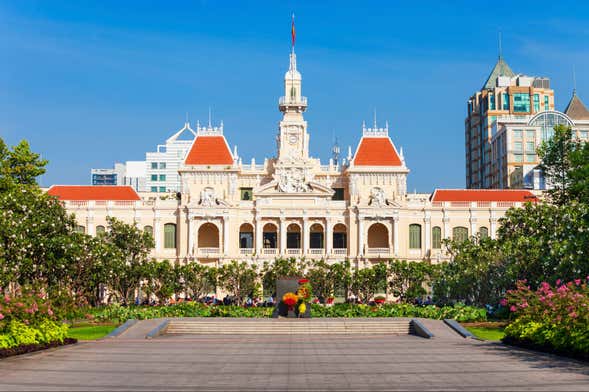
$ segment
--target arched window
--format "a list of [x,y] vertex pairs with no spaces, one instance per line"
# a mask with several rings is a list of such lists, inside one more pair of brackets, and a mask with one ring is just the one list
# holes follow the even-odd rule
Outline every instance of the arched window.
[[99,225],[97,226],[96,227],[96,235],[101,235],[105,233],[105,231],[106,231],[104,226],[100,225]]
[[432,248],[436,249],[440,249],[441,247],[441,228],[437,226],[436,226],[432,228]]
[[453,229],[453,238],[455,241],[462,242],[466,241],[468,238],[468,229],[465,227],[456,227],[454,228]]
[[176,248],[176,225],[172,223],[168,223],[164,225],[164,248]]
[[488,228],[486,227],[480,227],[479,231],[479,235],[481,239],[484,238],[488,238],[489,236]]
[[336,249],[346,249],[347,247],[347,230],[345,225],[341,224],[336,224],[333,229],[333,248]]
[[145,225],[147,226],[144,226],[143,231],[146,233],[151,234],[149,235],[153,236],[153,227],[149,225]]
[[254,246],[253,239],[254,241],[254,229],[252,225],[248,223],[245,223],[240,226],[239,233],[239,247],[242,249],[252,249]]
[[85,227],[81,225],[79,225],[73,230],[76,232],[81,233],[85,233]]
[[319,224],[313,224],[310,229],[309,238],[309,247],[312,249],[320,249],[324,248],[324,238],[323,227]]
[[410,224],[409,227],[409,248],[412,249],[421,249],[421,225],[417,224]]

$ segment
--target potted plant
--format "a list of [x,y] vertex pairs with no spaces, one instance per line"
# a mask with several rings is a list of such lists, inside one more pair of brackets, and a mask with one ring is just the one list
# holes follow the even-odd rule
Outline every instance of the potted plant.
[[385,303],[386,299],[384,296],[380,295],[381,296],[377,296],[374,298],[374,302],[378,305],[381,305]]

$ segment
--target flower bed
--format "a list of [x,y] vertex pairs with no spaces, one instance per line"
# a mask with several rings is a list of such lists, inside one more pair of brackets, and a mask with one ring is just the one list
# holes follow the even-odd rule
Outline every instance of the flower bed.
[[505,330],[506,335],[503,341],[507,343],[543,351],[556,353],[579,358],[589,361],[589,289],[585,280],[577,279],[571,282],[565,283],[558,281],[555,287],[543,282],[536,291],[530,289],[525,282],[518,282],[517,289],[508,292],[507,298],[503,303],[515,314],[516,318]]
[[52,309],[50,302],[39,295],[31,294],[26,294],[13,298],[8,295],[0,297],[0,349],[7,353],[24,351],[23,352],[35,351],[46,346],[63,344],[67,336],[68,326],[56,320],[57,318]]
[[[121,323],[129,319],[145,319],[165,317],[245,317],[264,318],[271,317],[273,308],[266,308],[227,306],[209,306],[196,302],[190,302],[167,306],[134,306],[124,307],[117,305],[113,305],[97,308],[86,309],[87,317],[99,321],[117,321]],[[311,304],[311,317],[419,317],[437,319],[451,318],[460,321],[486,321],[486,309],[462,305],[439,307],[433,305],[427,306],[419,306],[408,304],[386,304],[375,306],[348,304],[336,304],[332,306],[326,306]]]

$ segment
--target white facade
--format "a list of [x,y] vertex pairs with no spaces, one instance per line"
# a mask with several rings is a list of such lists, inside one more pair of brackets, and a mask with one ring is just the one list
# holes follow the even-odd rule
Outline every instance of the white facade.
[[[187,121],[182,129],[166,140],[165,144],[157,146],[156,152],[146,152],[146,184],[145,191],[162,193],[165,192],[177,192],[181,191],[181,183],[178,171],[185,158],[187,152],[190,148],[196,135]],[[191,139],[182,139],[179,137],[189,135]]]

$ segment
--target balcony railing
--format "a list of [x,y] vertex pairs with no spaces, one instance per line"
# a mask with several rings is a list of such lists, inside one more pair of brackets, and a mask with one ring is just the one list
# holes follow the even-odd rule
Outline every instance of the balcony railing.
[[71,200],[73,201],[68,201],[66,205],[71,208],[76,208],[85,207],[88,205],[88,201],[81,201]]
[[310,249],[309,250],[309,254],[316,255],[323,255],[325,252],[324,248],[312,248]]
[[240,248],[240,254],[243,255],[252,255],[254,253],[254,249],[252,248]]
[[332,250],[332,254],[337,255],[346,255],[347,253],[347,248],[335,248],[333,249]]
[[390,248],[386,247],[387,248],[369,248],[367,249],[367,253],[372,255],[377,254],[389,254],[390,252]]
[[277,255],[278,253],[278,249],[276,248],[263,248],[262,253],[265,255]]
[[205,248],[198,248],[198,253],[201,255],[209,256],[210,255],[218,255],[220,252],[220,248],[216,248],[209,247]]
[[302,105],[306,106],[307,104],[307,97],[302,96],[298,97],[283,96],[279,98],[279,105]]
[[290,248],[286,249],[286,254],[289,255],[300,255],[301,253],[301,249],[299,248]]

